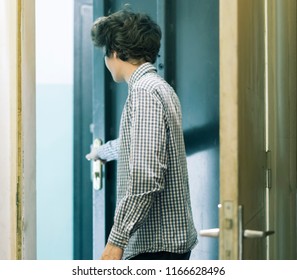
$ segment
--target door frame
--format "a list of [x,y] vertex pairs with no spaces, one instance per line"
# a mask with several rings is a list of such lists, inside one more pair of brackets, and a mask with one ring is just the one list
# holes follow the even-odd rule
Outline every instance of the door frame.
[[92,14],[93,0],[74,0],[74,16],[75,20],[74,27],[74,116],[74,134],[73,153],[74,157],[73,166],[73,187],[74,191],[73,204],[73,225],[73,258],[77,260],[92,259],[93,238],[92,237],[93,230],[92,219],[93,214],[92,207],[92,185],[91,178],[90,163],[85,159],[85,155],[89,152],[92,139],[92,111],[89,109],[92,108],[92,103],[93,63],[90,31],[84,30],[89,20],[88,15]]
[[[238,203],[238,175],[239,169],[238,164],[239,152],[238,133],[238,84],[238,75],[237,71],[238,67],[238,58],[237,54],[238,34],[237,25],[238,5],[237,1],[231,0],[220,0],[220,25],[219,29],[220,37],[220,203],[219,214],[220,218],[219,227],[220,225],[219,248],[219,259],[238,259],[238,219],[237,215]],[[225,217],[232,218],[232,227],[225,229]]]
[[0,40],[5,42],[0,49],[1,61],[5,61],[5,69],[0,69],[1,92],[0,103],[1,128],[0,151],[1,155],[0,194],[2,208],[0,218],[1,231],[0,248],[0,259],[36,259],[36,143],[35,82],[35,0],[14,0],[1,2],[1,29]]
[[[265,188],[266,155],[265,146],[265,25],[265,9],[264,0],[226,1],[221,0],[220,11],[220,152],[220,230],[219,253],[220,259],[265,259],[266,251],[265,232],[266,228],[265,213],[266,209]],[[244,238],[247,229],[261,231],[265,237],[249,239]]]

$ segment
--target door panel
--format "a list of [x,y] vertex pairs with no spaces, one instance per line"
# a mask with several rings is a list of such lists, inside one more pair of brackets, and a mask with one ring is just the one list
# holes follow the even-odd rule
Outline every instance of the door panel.
[[[218,32],[219,20],[218,1],[175,1],[175,44],[167,47],[166,52],[171,53],[174,47],[175,54],[172,58],[175,62],[174,77],[168,81],[173,80],[176,91],[180,99],[183,115],[183,124],[187,157],[193,214],[197,230],[212,227],[218,227],[219,180],[219,36]],[[193,251],[191,257],[193,259],[218,259],[218,239],[199,237],[199,243]]]
[[269,36],[269,49],[268,53],[269,61],[269,68],[268,73],[270,78],[269,89],[269,148],[271,151],[271,168],[272,172],[271,179],[269,224],[276,232],[275,237],[271,237],[269,241],[269,255],[270,259],[297,259],[296,240],[296,165],[296,146],[297,142],[296,137],[296,110],[297,106],[296,97],[296,79],[297,61],[296,57],[297,47],[296,19],[297,5],[295,0],[287,0],[281,1],[273,0],[268,2]]
[[[220,170],[221,177],[220,188],[220,197],[222,205],[220,219],[220,259],[237,259],[239,242],[238,237],[238,206],[243,205],[243,229],[265,230],[265,170],[266,166],[265,145],[265,41],[264,32],[265,24],[264,1],[256,0],[237,1],[221,0],[220,11],[220,114],[221,121],[220,126],[221,155]],[[265,239],[244,239],[244,259],[265,259]],[[231,206],[232,218],[227,214]]]
[[[243,206],[243,222],[244,228],[261,230],[265,230],[265,171],[266,165],[265,142],[265,41],[264,30],[265,26],[264,15],[264,1],[255,0],[253,1],[239,1],[238,12],[238,89],[239,96],[238,103],[239,109],[238,113],[239,123],[239,163],[238,184],[239,190],[238,203]],[[266,240],[261,238],[244,239],[244,259],[265,259],[265,246]]]

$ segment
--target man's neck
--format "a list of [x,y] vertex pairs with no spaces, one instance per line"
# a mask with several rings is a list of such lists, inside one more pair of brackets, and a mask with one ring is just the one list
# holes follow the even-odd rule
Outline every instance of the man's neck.
[[124,76],[124,78],[127,84],[129,82],[130,78],[132,75],[144,62],[141,61],[141,62],[128,61],[123,63],[125,63]]

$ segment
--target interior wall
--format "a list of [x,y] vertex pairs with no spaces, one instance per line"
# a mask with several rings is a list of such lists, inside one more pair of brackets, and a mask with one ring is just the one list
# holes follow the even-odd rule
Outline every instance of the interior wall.
[[36,0],[36,112],[37,172],[37,259],[73,259],[73,28],[73,1],[46,0]]

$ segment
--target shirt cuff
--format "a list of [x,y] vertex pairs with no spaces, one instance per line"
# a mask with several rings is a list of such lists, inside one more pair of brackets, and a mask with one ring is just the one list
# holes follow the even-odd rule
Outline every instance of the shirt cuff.
[[129,237],[123,234],[116,231],[113,226],[108,239],[108,242],[119,247],[123,249],[127,246],[129,238]]

